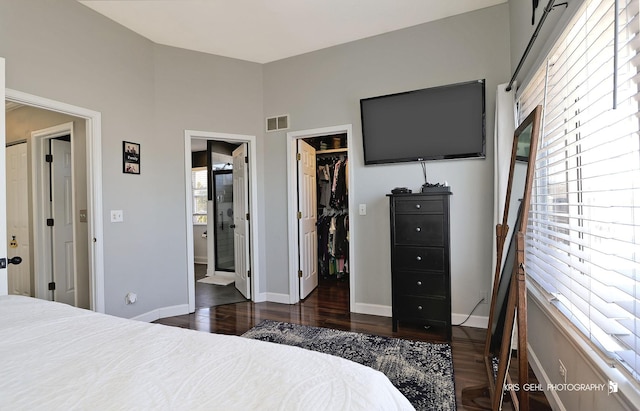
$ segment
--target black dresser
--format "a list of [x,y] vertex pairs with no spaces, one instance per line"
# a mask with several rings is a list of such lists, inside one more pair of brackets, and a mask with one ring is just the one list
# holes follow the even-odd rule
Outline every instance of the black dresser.
[[451,340],[451,297],[450,274],[449,200],[451,193],[447,187],[432,193],[408,194],[394,194],[388,195],[390,202],[391,236],[392,310],[393,331],[397,331],[399,321],[424,325],[433,330],[441,330],[446,334],[447,340]]

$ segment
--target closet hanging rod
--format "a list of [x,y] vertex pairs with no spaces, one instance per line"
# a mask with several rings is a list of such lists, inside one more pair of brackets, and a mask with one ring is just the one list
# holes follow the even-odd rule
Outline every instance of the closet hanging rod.
[[568,7],[568,3],[561,3],[554,6],[555,0],[549,0],[546,6],[538,24],[535,29],[526,48],[506,89],[507,92],[511,91],[513,84],[523,65],[542,27],[548,15],[555,7],[565,5],[563,6]]
[[317,154],[321,154],[340,153],[346,153],[348,149],[346,148],[340,148],[338,149],[317,150],[316,153]]

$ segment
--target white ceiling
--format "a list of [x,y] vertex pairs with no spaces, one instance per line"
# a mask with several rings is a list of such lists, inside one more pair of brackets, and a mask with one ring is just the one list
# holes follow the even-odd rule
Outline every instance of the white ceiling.
[[78,0],[83,4],[156,43],[260,63],[265,63],[396,30],[507,2],[507,0],[85,0]]

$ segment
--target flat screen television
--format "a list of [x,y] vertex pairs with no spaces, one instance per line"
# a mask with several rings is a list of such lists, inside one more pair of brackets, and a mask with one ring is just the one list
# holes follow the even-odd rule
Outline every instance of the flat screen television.
[[364,154],[365,165],[401,162],[466,158],[485,158],[485,79],[478,80],[364,99],[360,100]]

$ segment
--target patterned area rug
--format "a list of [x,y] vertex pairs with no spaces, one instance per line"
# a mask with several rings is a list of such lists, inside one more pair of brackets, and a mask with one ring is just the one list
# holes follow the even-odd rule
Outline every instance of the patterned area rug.
[[451,346],[447,344],[438,344],[392,338],[324,328],[305,326],[269,320],[265,320],[242,335],[243,337],[296,346],[342,357],[378,370],[385,374],[389,379],[407,398],[417,410],[456,410]]

